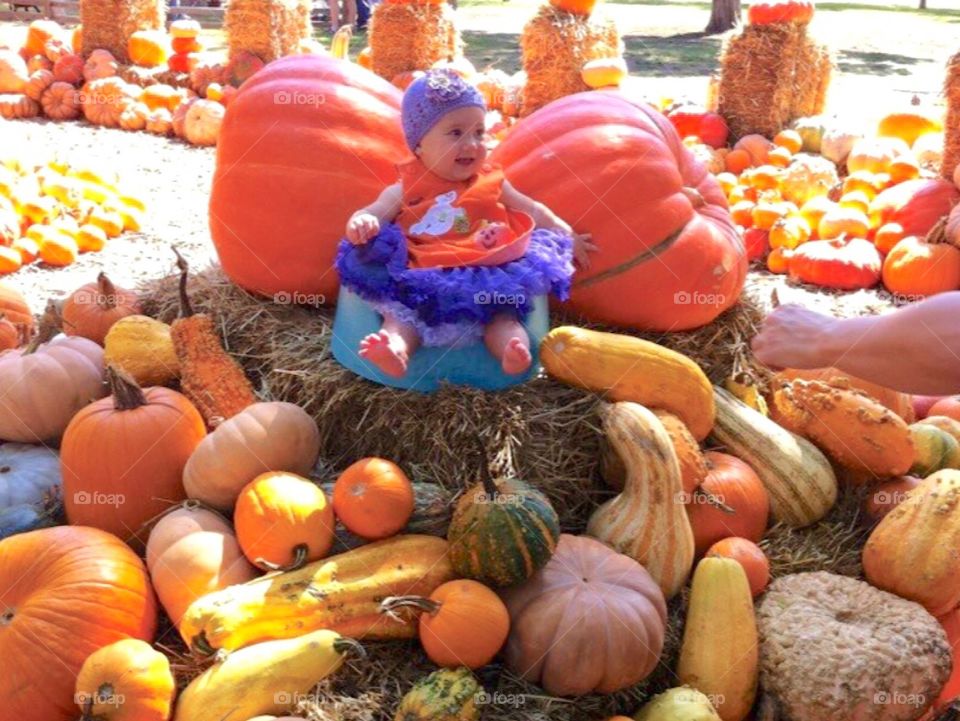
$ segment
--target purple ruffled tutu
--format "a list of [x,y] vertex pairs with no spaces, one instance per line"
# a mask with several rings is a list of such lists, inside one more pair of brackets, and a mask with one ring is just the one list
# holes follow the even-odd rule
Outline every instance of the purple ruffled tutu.
[[523,322],[532,309],[534,297],[551,293],[562,300],[568,299],[573,268],[571,236],[539,227],[532,232],[527,252],[519,259],[497,266],[470,266],[451,268],[409,268],[406,238],[399,225],[390,223],[364,245],[354,245],[343,239],[338,249],[336,264],[343,285],[370,303],[381,314],[389,313],[416,328],[425,346],[462,346],[476,342],[482,337],[484,327],[497,315],[510,312]]

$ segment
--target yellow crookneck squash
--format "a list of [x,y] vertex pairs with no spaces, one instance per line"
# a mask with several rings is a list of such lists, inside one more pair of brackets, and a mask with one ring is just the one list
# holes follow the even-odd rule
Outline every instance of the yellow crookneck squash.
[[221,649],[233,650],[264,641],[294,637],[316,629],[327,628],[348,637],[381,640],[417,637],[417,621],[412,613],[390,618],[380,613],[380,603],[386,596],[409,595],[428,596],[441,584],[455,577],[448,556],[448,544],[445,539],[422,535],[400,535],[312,563],[294,571],[273,574],[201,597],[190,606],[181,621],[180,630],[185,641],[200,655],[209,655]]

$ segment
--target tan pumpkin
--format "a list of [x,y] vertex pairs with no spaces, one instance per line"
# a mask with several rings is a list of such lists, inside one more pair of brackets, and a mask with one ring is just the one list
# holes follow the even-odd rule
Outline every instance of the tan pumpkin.
[[39,104],[24,94],[0,94],[0,117],[7,119],[23,119],[35,117],[39,114]]
[[93,81],[111,77],[116,75],[119,67],[117,62],[113,55],[108,50],[102,49],[96,49],[88,56],[84,66],[83,75],[84,80],[88,83]]
[[580,695],[591,692],[610,693],[633,685],[647,677],[656,667],[660,658],[666,625],[666,606],[660,589],[647,571],[634,560],[589,537],[561,534],[553,558],[525,583],[503,590],[503,597],[510,613],[511,627],[505,651],[507,667],[530,682],[537,683],[554,695]]
[[184,122],[185,134],[188,141],[194,145],[208,146],[216,144],[226,109],[218,102],[210,100],[199,99],[189,105]]
[[771,407],[771,418],[788,430],[810,440],[837,464],[854,472],[864,472],[880,478],[905,474],[913,464],[914,450],[909,427],[903,419],[870,397],[837,380],[829,382],[796,380],[786,382],[774,391]]
[[182,101],[173,112],[172,117],[172,129],[175,136],[179,138],[186,138],[186,116],[191,106],[200,98],[195,98]]
[[132,131],[139,131],[145,129],[149,108],[144,104],[140,102],[136,102],[129,105],[123,110],[118,119],[119,127],[122,129]]
[[939,616],[960,605],[960,555],[955,550],[960,547],[960,470],[942,470],[926,478],[881,520],[868,539],[863,551],[863,565],[866,578],[874,586],[919,603],[934,615]]
[[604,431],[607,441],[621,457],[627,471],[623,492],[598,508],[589,519],[587,533],[636,560],[647,569],[668,599],[675,595],[685,583],[693,565],[695,549],[694,537],[683,503],[684,496],[676,454],[663,425],[652,412],[637,403],[621,402],[608,407],[602,412]]
[[85,118],[91,123],[108,127],[118,127],[120,115],[126,107],[134,101],[134,89],[118,77],[107,77],[89,82],[83,87],[81,99]]
[[748,716],[755,699],[759,676],[758,638],[751,590],[745,570],[736,560],[718,557],[709,557],[700,561],[693,576],[677,672],[680,682],[700,691],[712,699],[718,714],[723,721],[742,721]]
[[902,139],[895,137],[865,137],[856,142],[846,160],[848,171],[852,173],[859,171],[866,171],[874,173],[880,173],[887,172],[890,163],[901,156],[910,154],[910,147]]
[[217,513],[204,508],[195,501],[186,501],[182,505],[159,520],[150,533],[146,548],[146,561],[157,597],[176,626],[192,602],[202,596],[235,584],[243,583],[259,576],[259,572],[245,559],[230,523]]
[[165,108],[159,108],[152,111],[147,115],[145,127],[146,131],[158,135],[169,135],[172,131],[172,117],[170,111]]
[[26,64],[23,58],[12,50],[5,48],[0,48],[0,93],[23,93],[29,78]]
[[189,459],[184,471],[184,486],[189,497],[195,498],[224,511],[231,511],[242,489],[251,481],[262,473],[269,471],[286,471],[304,476],[308,475],[319,455],[320,443],[319,431],[314,420],[303,410],[294,404],[282,402],[263,402],[252,404],[216,427],[200,444]]
[[44,70],[40,69],[32,73],[24,91],[26,95],[36,102],[40,102],[44,92],[55,80],[53,73],[49,70]]

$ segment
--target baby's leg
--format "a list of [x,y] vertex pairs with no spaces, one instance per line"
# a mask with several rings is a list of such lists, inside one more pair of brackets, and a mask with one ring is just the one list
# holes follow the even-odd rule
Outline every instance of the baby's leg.
[[525,372],[530,366],[532,359],[529,348],[530,338],[524,326],[512,314],[503,314],[494,318],[485,328],[484,340],[487,348],[493,356],[499,360],[505,373],[510,374],[519,374]]
[[416,351],[420,344],[420,337],[414,327],[401,321],[390,315],[385,315],[380,331],[370,334],[361,341],[359,356],[373,363],[382,371],[388,375],[401,378],[407,371],[409,356]]

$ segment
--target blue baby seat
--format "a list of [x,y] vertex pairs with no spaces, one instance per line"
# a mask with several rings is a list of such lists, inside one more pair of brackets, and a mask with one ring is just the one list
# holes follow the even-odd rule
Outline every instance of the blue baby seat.
[[539,343],[549,330],[548,298],[544,295],[535,297],[525,325],[531,341],[532,364],[525,374],[507,375],[486,348],[482,341],[462,348],[422,347],[413,354],[405,376],[397,378],[384,374],[376,366],[357,355],[360,341],[369,334],[380,330],[382,318],[370,304],[348,289],[340,287],[333,328],[332,351],[334,358],[344,366],[358,375],[383,385],[428,393],[436,391],[443,382],[486,390],[498,390],[523,383],[535,376],[539,369]]

